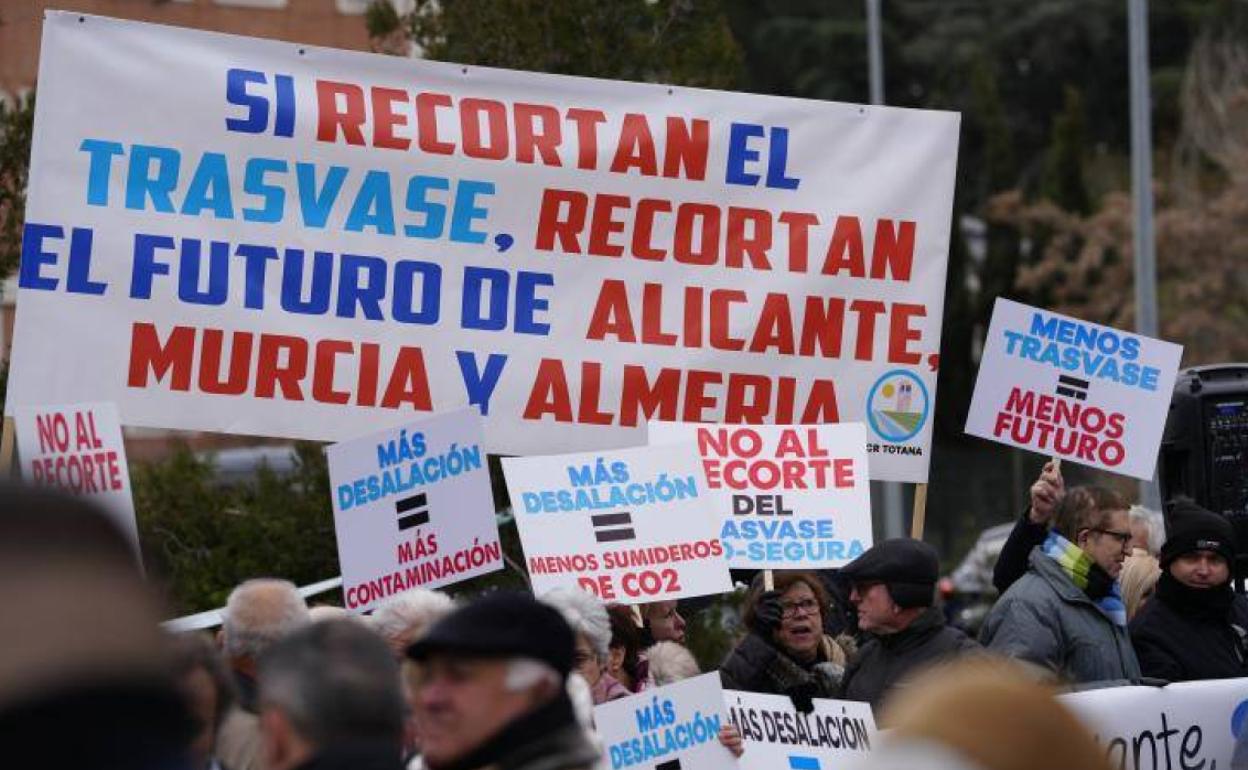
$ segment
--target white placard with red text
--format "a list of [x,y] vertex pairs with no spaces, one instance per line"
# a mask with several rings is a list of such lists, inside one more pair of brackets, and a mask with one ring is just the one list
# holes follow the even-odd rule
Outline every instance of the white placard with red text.
[[23,480],[34,485],[56,488],[73,495],[83,497],[107,511],[138,552],[138,534],[127,459],[116,405],[109,403],[77,404],[20,408],[14,410],[17,450]]
[[1147,480],[1152,479],[1183,347],[999,298],[995,304],[966,426],[966,433],[1051,456]]
[[865,427],[860,423],[813,426],[735,426],[650,422],[648,438],[651,445],[695,441],[701,456],[708,488],[715,495],[722,524],[720,536],[730,568],[781,569],[836,568],[848,563],[873,545]]
[[959,128],[957,113],[838,103],[501,70],[316,47],[51,11],[45,21],[7,407],[102,399],[116,402],[127,425],[338,441],[468,402],[484,407],[491,451],[506,454],[608,449],[640,444],[646,420],[776,424],[862,421],[869,427],[873,478],[924,483],[929,467]]
[[413,588],[434,589],[503,568],[480,414],[474,408],[437,415],[327,447],[327,454],[340,565],[346,607],[361,612],[372,609],[394,595]]
[[610,602],[633,604],[731,591],[727,564],[723,557],[714,498],[706,488],[695,445],[690,443],[587,454],[503,459],[502,464],[534,594],[539,595],[558,587],[578,587]]

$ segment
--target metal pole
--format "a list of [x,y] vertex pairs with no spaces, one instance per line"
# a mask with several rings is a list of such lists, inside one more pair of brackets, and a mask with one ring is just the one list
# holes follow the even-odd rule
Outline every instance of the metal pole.
[[870,104],[884,104],[883,63],[881,32],[880,0],[866,0],[867,20],[868,55],[870,100]]
[[[1143,335],[1156,337],[1158,333],[1155,245],[1153,223],[1151,108],[1148,45],[1148,0],[1128,0],[1129,73],[1131,128],[1132,184],[1134,219],[1133,234],[1137,331]],[[1159,493],[1155,479],[1140,482],[1140,498],[1143,505],[1159,509]]]
[[[869,96],[871,104],[884,105],[883,58],[881,36],[881,0],[866,0],[869,83]],[[881,482],[877,486],[882,505],[884,532],[886,538],[904,537],[906,533],[904,491],[901,482]]]

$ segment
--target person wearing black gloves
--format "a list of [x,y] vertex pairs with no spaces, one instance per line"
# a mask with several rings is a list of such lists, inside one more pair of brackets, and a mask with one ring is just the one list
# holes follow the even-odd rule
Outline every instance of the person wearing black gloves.
[[1129,624],[1130,634],[1143,675],[1173,681],[1243,677],[1248,676],[1248,599],[1233,592],[1231,582],[1235,555],[1234,532],[1229,521],[1188,499],[1173,502],[1170,512],[1170,533],[1160,553],[1162,571],[1153,600],[1149,601]]
[[839,574],[852,585],[850,600],[857,608],[858,628],[869,636],[845,672],[839,697],[849,700],[867,701],[876,709],[893,688],[925,667],[965,652],[979,649],[979,645],[959,630],[946,625],[943,613],[933,605],[939,570],[938,556],[931,545],[908,538],[896,538],[883,541],[843,568]]
[[725,689],[785,695],[789,696],[800,711],[813,711],[812,697],[834,697],[847,659],[847,647],[853,644],[847,637],[830,638],[823,633],[823,614],[830,608],[830,601],[820,579],[811,572],[775,572],[774,590],[763,590],[760,584],[750,590],[744,612],[744,620],[749,632],[727,657],[720,669],[721,680]]

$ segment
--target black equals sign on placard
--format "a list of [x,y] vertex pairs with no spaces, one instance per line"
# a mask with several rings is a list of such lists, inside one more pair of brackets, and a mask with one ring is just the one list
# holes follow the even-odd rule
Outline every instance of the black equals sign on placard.
[[655,770],[681,770],[680,759],[673,759],[665,762],[655,765]]
[[631,514],[627,512],[620,513],[592,515],[591,520],[594,529],[597,542],[605,542],[634,539],[636,536],[632,524]]
[[427,496],[424,492],[396,501],[395,505],[398,516],[398,529],[402,531],[428,523],[431,518],[427,506]]
[[1059,383],[1055,392],[1059,395],[1071,397],[1081,401],[1086,400],[1089,381],[1065,375],[1059,375]]

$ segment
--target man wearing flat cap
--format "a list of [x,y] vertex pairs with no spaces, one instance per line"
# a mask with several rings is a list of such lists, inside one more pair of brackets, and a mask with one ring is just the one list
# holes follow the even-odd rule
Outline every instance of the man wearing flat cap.
[[479,768],[505,768],[509,770],[583,770],[591,767],[600,757],[577,722],[566,689],[566,679],[573,666],[575,647],[573,632],[558,611],[526,594],[499,592],[485,596],[443,618],[406,651],[416,664],[412,682],[415,721],[420,728],[423,763],[430,770],[473,770]]
[[1248,599],[1234,593],[1231,584],[1236,553],[1234,531],[1229,521],[1189,500],[1178,500],[1169,505],[1169,535],[1160,552],[1161,573],[1154,596],[1130,622],[1130,633],[1143,675],[1171,681],[1243,677],[1248,676]]
[[876,709],[894,686],[926,667],[964,652],[978,649],[977,643],[959,630],[946,626],[943,614],[933,605],[940,564],[935,549],[923,542],[907,538],[895,538],[879,543],[842,569],[838,576],[850,584],[850,602],[856,607],[859,629],[869,637],[848,667],[843,680],[842,698],[868,702]]

